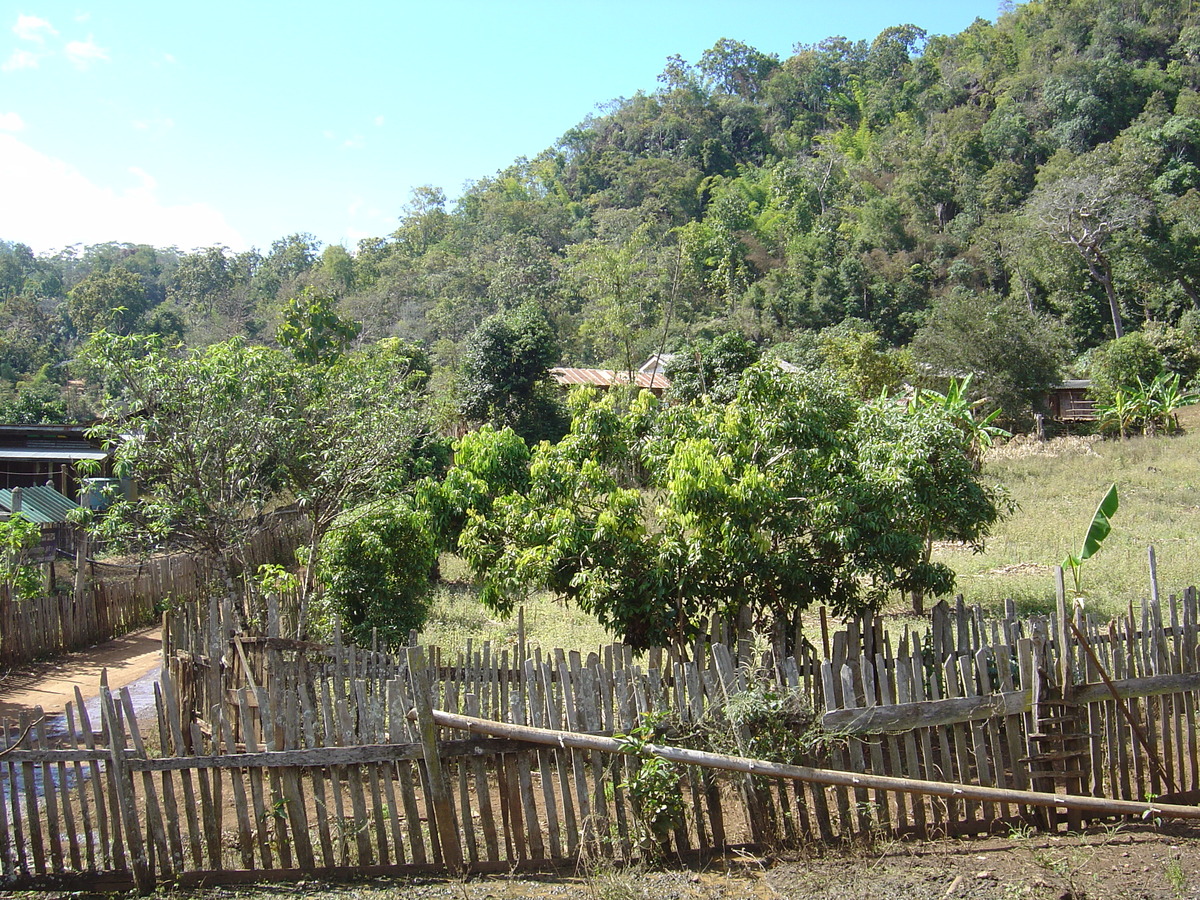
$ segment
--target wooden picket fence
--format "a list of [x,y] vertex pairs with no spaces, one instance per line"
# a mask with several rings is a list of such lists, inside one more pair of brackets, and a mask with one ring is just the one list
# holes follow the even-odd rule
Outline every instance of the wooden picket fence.
[[[191,602],[207,593],[207,585],[213,578],[211,571],[192,554],[175,554],[119,564],[97,562],[89,558],[91,547],[86,537],[78,534],[74,540],[76,549],[76,577],[70,589],[30,599],[13,600],[0,588],[0,666],[15,666],[48,656],[61,654],[103,642],[155,621],[163,608],[175,602]],[[293,562],[295,548],[304,538],[308,526],[301,516],[284,514],[275,516],[254,536],[249,553],[254,562]]]
[[[1191,589],[1179,597],[1148,602],[1112,623],[1093,622],[1061,601],[1055,616],[985,621],[979,609],[939,604],[926,632],[907,630],[894,639],[877,619],[854,620],[794,655],[776,659],[744,640],[732,647],[705,639],[685,649],[651,651],[641,660],[619,643],[588,653],[485,643],[452,653],[416,646],[393,653],[236,632],[222,601],[176,609],[170,617],[168,659],[150,714],[138,720],[134,696],[102,692],[98,708],[73,703],[55,733],[46,722],[9,727],[0,759],[0,887],[152,886],[156,883],[542,868],[594,858],[628,861],[662,853],[703,856],[746,845],[767,848],[886,835],[934,836],[988,831],[1017,820],[1046,828],[1079,828],[1090,818],[1144,809],[1187,814],[1200,786],[1197,740],[1197,594]],[[630,735],[647,725],[661,744],[764,757],[769,720],[808,730],[809,738],[787,762],[855,775],[830,784],[763,766],[732,774],[703,764],[678,767],[684,815],[653,838],[640,817],[634,777],[645,759],[609,743],[572,747],[565,738],[581,735]],[[505,727],[529,725],[562,736],[558,744],[465,735],[449,713]],[[890,777],[986,787],[982,796],[926,791]],[[1069,794],[1093,802],[1093,811],[1073,810]]]

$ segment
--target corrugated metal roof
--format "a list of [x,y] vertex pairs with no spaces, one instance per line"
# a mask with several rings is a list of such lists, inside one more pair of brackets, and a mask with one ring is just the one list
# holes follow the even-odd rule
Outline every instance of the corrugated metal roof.
[[[63,495],[54,489],[44,485],[34,485],[21,488],[21,514],[31,521],[40,524],[60,523],[66,521],[67,514],[72,510],[78,508],[78,504]],[[12,489],[2,489],[0,493],[0,508],[7,512],[11,512],[12,502]]]
[[[619,372],[613,370],[559,367],[554,367],[549,372],[557,383],[570,386],[577,385],[591,385],[605,388],[630,384],[629,374],[623,371]],[[660,390],[669,387],[670,381],[662,374],[639,373],[634,374],[633,383],[642,388]]]
[[110,455],[108,452],[90,447],[85,447],[66,449],[12,448],[0,448],[0,459],[19,459],[65,461],[90,460],[104,460]]

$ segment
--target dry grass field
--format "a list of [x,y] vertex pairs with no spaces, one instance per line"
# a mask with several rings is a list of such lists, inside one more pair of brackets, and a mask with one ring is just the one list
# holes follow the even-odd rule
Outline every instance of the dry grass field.
[[1200,427],[1178,437],[1135,438],[1124,441],[1069,437],[1042,444],[1018,439],[994,451],[984,464],[987,476],[1006,487],[1018,506],[988,541],[983,554],[952,546],[940,546],[935,555],[958,572],[958,588],[968,601],[996,610],[1010,597],[1025,614],[1051,609],[1054,599],[1053,567],[1060,564],[1068,552],[1077,552],[1100,499],[1110,484],[1117,483],[1121,505],[1113,520],[1113,529],[1100,552],[1083,565],[1081,586],[1091,609],[1101,614],[1112,614],[1150,595],[1148,547],[1155,546],[1160,592],[1164,597],[1200,583]]

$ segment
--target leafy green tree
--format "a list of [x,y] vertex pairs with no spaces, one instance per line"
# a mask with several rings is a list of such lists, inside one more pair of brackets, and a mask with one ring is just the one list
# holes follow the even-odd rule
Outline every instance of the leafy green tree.
[[729,401],[736,394],[740,378],[743,372],[759,360],[762,352],[739,332],[727,332],[706,340],[702,339],[686,345],[676,352],[666,367],[666,374],[670,382],[670,395],[673,400],[690,403],[698,400],[703,396],[709,396],[719,402]]
[[144,282],[138,275],[123,267],[118,266],[105,271],[94,272],[72,289],[68,299],[68,312],[77,332],[84,335],[106,328],[120,334],[128,334],[137,330],[142,317],[149,307]]
[[334,244],[326,247],[321,256],[321,270],[340,292],[348,291],[353,287],[355,278],[354,260],[345,247],[339,244]]
[[1036,315],[1014,298],[958,290],[935,301],[926,323],[917,333],[911,346],[919,385],[946,392],[951,379],[971,378],[971,400],[983,400],[987,411],[998,409],[1007,423],[1025,423],[1050,387],[1060,380],[1065,338],[1046,318]]
[[31,561],[31,555],[41,542],[41,528],[19,513],[15,513],[0,521],[0,585],[3,589],[6,601],[17,601],[35,598],[43,589],[39,567]]
[[11,424],[30,424],[63,423],[70,421],[68,405],[61,386],[50,380],[45,367],[32,378],[16,382],[10,395],[0,394],[0,422]]
[[361,646],[372,646],[375,636],[384,647],[397,647],[406,644],[410,630],[418,629],[424,624],[431,602],[434,582],[431,576],[437,559],[437,553],[426,517],[403,503],[393,503],[375,507],[353,516],[326,534],[321,555],[321,577],[325,587],[325,597],[345,625],[349,636]]
[[1078,255],[1094,282],[1102,287],[1107,300],[1115,338],[1124,336],[1123,317],[1115,280],[1112,247],[1115,236],[1123,230],[1139,227],[1151,210],[1137,188],[1109,153],[1098,151],[1073,162],[1059,179],[1040,187],[1030,202],[1030,211],[1036,225],[1046,234]]
[[342,317],[336,312],[334,298],[306,286],[299,295],[288,301],[276,337],[277,342],[300,362],[307,365],[331,361],[340,357],[352,341],[359,335],[361,328],[357,323]]
[[590,307],[580,327],[580,338],[590,343],[596,361],[611,359],[627,373],[634,373],[641,361],[640,343],[655,320],[658,276],[654,264],[652,231],[649,223],[643,223],[627,236],[613,241],[596,239],[575,244],[568,252],[571,273],[581,295],[590,300]]
[[1088,373],[1092,381],[1089,393],[1099,406],[1109,405],[1118,391],[1130,392],[1138,387],[1139,383],[1149,383],[1163,371],[1163,360],[1160,352],[1142,332],[1132,332],[1091,351],[1088,367]]
[[[140,482],[138,499],[117,502],[99,524],[109,536],[141,547],[188,546],[214,562],[231,597],[238,597],[237,585],[247,571],[249,542],[262,516],[278,499],[284,459],[300,444],[294,416],[295,373],[282,354],[234,340],[201,350],[180,353],[171,350],[157,337],[118,335],[103,331],[95,333],[81,353],[80,365],[108,389],[107,415],[94,432],[114,448],[116,469]],[[129,431],[139,432],[134,439],[122,438]]]
[[459,545],[482,581],[484,602],[504,612],[526,590],[542,587],[574,602],[632,645],[642,647],[686,640],[712,614],[731,622],[743,608],[782,641],[793,629],[798,613],[814,602],[826,602],[844,613],[878,605],[889,590],[944,593],[954,581],[949,569],[930,563],[927,548],[931,535],[979,541],[999,515],[998,497],[981,483],[966,454],[962,432],[936,408],[911,415],[893,404],[863,405],[835,380],[816,372],[787,373],[770,361],[748,369],[731,403],[662,407],[645,391],[623,411],[617,395],[574,394],[572,431],[556,445],[543,444],[532,452],[528,490],[496,498],[490,514],[471,514]]
[[722,38],[711,48],[703,53],[697,67],[720,91],[752,101],[758,98],[764,91],[769,78],[780,62],[774,54],[765,54],[739,41]]
[[910,353],[888,348],[877,333],[868,328],[864,329],[848,322],[822,331],[818,343],[818,351],[824,362],[861,398],[866,399],[896,393],[907,378],[911,377],[913,369]]
[[485,423],[478,430],[466,433],[454,443],[454,464],[443,478],[425,478],[416,488],[416,506],[431,517],[431,529],[439,541],[439,549],[457,553],[460,536],[470,516],[490,516],[494,498],[514,492],[523,492],[528,488],[530,452],[526,442],[510,428],[496,429]]
[[311,567],[317,569],[322,538],[343,513],[400,493],[415,474],[413,460],[428,432],[421,405],[428,374],[417,367],[424,358],[394,340],[319,366],[302,366],[283,353],[234,339],[199,350],[184,351],[166,346],[160,338],[96,333],[82,352],[80,363],[107,390],[106,414],[93,431],[115,448],[115,466],[139,482],[138,497],[115,504],[97,525],[107,534],[137,547],[185,546],[213,561],[231,598],[238,600],[248,569],[250,541],[268,510],[284,503],[296,502],[312,521]]
[[486,319],[469,339],[462,355],[460,377],[457,388],[460,412],[470,422],[488,422],[501,428],[510,427],[527,440],[554,439],[562,434],[561,412],[548,381],[550,368],[557,360],[558,348],[554,333],[544,312],[537,304],[527,303],[513,311],[496,315]]
[[981,468],[983,453],[992,446],[997,438],[1011,438],[1011,433],[994,424],[1000,416],[1001,410],[997,408],[989,412],[984,409],[988,404],[988,398],[972,399],[970,392],[972,376],[968,375],[962,379],[950,378],[946,393],[919,388],[913,394],[909,406],[913,411],[930,406],[938,408],[959,428],[966,440],[966,452],[976,472]]
[[64,334],[57,328],[55,318],[45,312],[39,302],[31,297],[22,295],[10,298],[0,305],[0,377],[13,381],[31,376],[61,361],[66,342]]
[[[313,524],[309,554],[313,565],[318,561],[323,537],[345,513],[369,506],[380,498],[396,497],[407,491],[411,482],[442,469],[442,455],[437,441],[431,440],[425,406],[429,375],[429,360],[421,349],[394,338],[318,364],[295,367],[291,379],[293,393],[292,423],[297,443],[278,461],[282,469],[279,484],[282,495],[295,502]],[[303,584],[302,602],[307,602],[312,584]]]

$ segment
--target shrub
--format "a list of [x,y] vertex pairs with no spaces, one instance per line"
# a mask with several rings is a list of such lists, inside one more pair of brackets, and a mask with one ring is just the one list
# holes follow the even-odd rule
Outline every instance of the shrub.
[[327,600],[341,619],[348,636],[361,645],[369,645],[375,628],[382,645],[397,646],[404,644],[409,631],[423,626],[431,602],[436,551],[426,516],[401,503],[374,509],[329,532],[322,550],[321,574]]
[[1098,348],[1092,353],[1089,373],[1092,381],[1090,392],[1098,407],[1106,407],[1112,404],[1118,391],[1130,392],[1138,389],[1139,383],[1149,384],[1163,371],[1164,363],[1161,353],[1142,332],[1131,332]]

